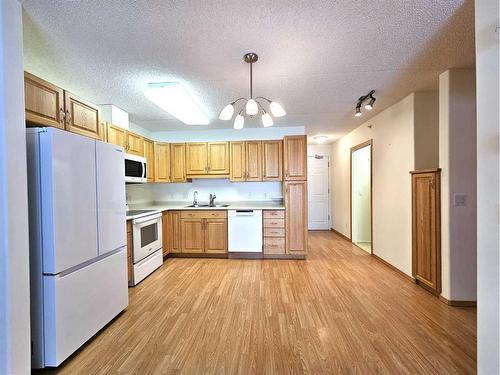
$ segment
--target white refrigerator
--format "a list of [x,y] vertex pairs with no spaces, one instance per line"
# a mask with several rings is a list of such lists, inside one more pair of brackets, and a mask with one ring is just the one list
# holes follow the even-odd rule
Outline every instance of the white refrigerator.
[[27,128],[27,142],[30,236],[32,368],[56,367],[123,310],[128,306],[128,282],[127,269],[124,152],[121,147],[98,141],[54,128]]

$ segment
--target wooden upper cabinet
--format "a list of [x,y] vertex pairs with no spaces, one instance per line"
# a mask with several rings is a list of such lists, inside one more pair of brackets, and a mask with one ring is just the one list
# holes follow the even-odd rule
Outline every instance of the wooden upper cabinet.
[[246,151],[245,142],[230,142],[230,181],[237,182],[246,181]]
[[200,253],[204,251],[204,223],[205,219],[201,218],[182,218],[181,221],[181,233],[182,253]]
[[24,77],[25,111],[26,121],[31,124],[51,126],[56,128],[65,129],[64,116],[64,93],[62,89],[25,71]]
[[411,171],[412,179],[412,273],[418,284],[429,290],[438,296],[441,291],[441,254],[440,221],[440,170]]
[[155,142],[154,146],[155,150],[154,149],[155,161],[155,182],[170,182],[170,145],[167,143]]
[[263,156],[263,168],[262,166],[263,180],[266,181],[283,181],[283,166],[283,142],[280,140],[270,140],[262,142]]
[[143,139],[144,145],[144,157],[146,158],[147,164],[147,182],[154,182],[155,180],[155,161],[154,146],[154,142],[148,139]]
[[262,181],[262,141],[246,141],[246,181]]
[[181,211],[168,211],[168,222],[169,226],[168,231],[168,238],[169,252],[176,253],[180,253],[182,248],[181,237]]
[[227,253],[227,219],[204,219],[204,248],[206,253]]
[[139,156],[144,156],[144,141],[143,137],[137,134],[127,131],[126,134],[126,148],[127,148],[126,152],[132,154]]
[[307,139],[305,135],[299,136],[284,136],[284,158],[285,180],[288,181],[300,181],[307,180]]
[[124,147],[126,153],[127,151],[127,147],[126,130],[120,127],[113,125],[109,123],[108,122],[106,131],[107,135],[107,142],[110,143],[120,146]]
[[171,143],[170,146],[170,178],[171,182],[186,182],[186,170],[185,155],[186,145],[183,143]]
[[100,128],[100,108],[93,104],[80,98],[65,90],[65,118],[66,130],[82,135],[97,139],[101,139]]
[[207,145],[207,158],[208,174],[214,175],[218,175],[229,174],[229,142],[209,142]]
[[307,253],[307,235],[308,231],[307,208],[307,181],[295,181],[293,182],[285,182],[285,198],[286,218],[285,222],[286,228],[285,232],[286,236],[286,254],[296,254],[301,255]]
[[186,175],[203,175],[208,173],[207,152],[207,143],[203,142],[196,143],[186,143]]

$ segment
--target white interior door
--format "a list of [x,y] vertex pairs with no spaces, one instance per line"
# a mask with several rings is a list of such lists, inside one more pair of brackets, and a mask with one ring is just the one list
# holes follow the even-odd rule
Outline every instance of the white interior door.
[[330,226],[329,221],[330,217],[329,190],[329,157],[320,155],[308,156],[308,228],[312,230],[329,230]]
[[123,148],[110,144],[96,141],[97,191],[98,223],[99,247],[99,255],[101,255],[122,247],[127,244],[125,223],[126,221],[126,201],[125,184],[124,153]]
[[351,183],[352,211],[352,241],[355,243],[371,243],[371,159],[371,146],[367,146],[352,152],[352,169],[351,173],[352,179]]
[[41,168],[43,231],[43,272],[49,274],[56,274],[96,257],[97,251],[96,177],[95,156],[95,140],[68,132],[51,128],[41,134],[40,146],[41,152],[40,158]]

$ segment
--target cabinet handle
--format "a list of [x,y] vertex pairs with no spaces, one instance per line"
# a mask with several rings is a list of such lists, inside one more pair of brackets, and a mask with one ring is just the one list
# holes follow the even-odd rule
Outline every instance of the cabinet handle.
[[68,109],[65,113],[65,117],[66,123],[70,123],[71,122],[71,118],[72,118],[69,110]]
[[65,120],[65,113],[63,108],[60,108],[60,123],[63,124],[64,124]]

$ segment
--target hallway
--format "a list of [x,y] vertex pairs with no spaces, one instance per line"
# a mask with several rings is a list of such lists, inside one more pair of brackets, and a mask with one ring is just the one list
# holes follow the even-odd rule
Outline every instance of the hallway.
[[168,258],[162,268],[135,288],[130,289],[130,306],[105,329],[68,360],[58,373],[119,374],[218,374],[225,373],[288,374],[376,373],[391,374],[467,374],[476,372],[476,309],[449,307],[365,252],[331,232],[309,232],[309,258],[304,261],[201,259]]

